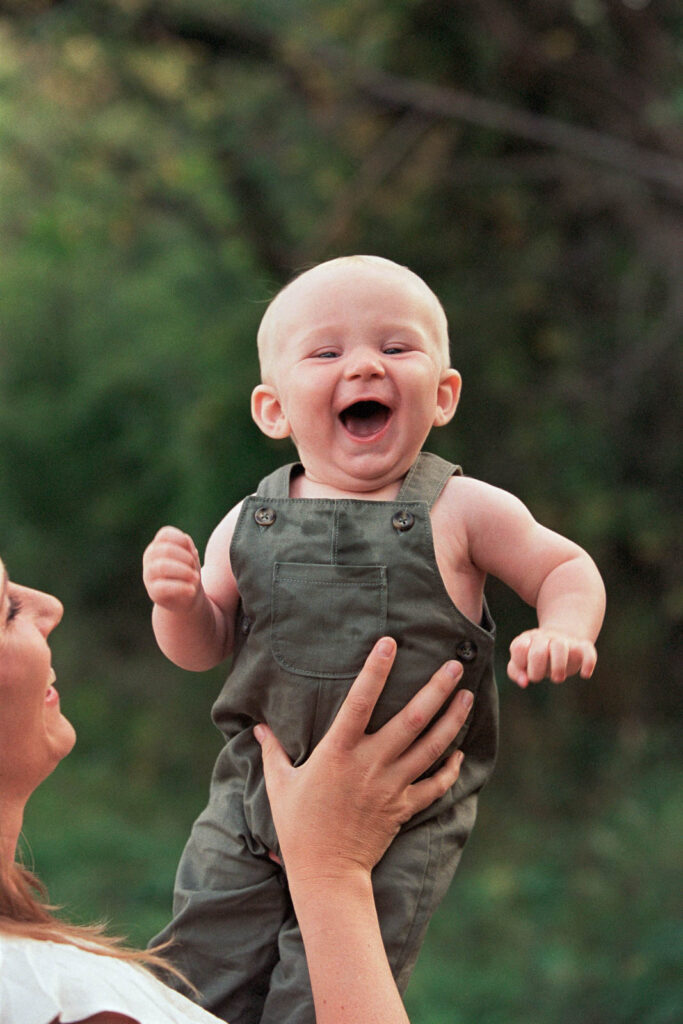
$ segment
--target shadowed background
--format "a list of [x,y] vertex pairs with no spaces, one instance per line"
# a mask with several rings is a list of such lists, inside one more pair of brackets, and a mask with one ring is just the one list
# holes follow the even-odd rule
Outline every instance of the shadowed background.
[[487,592],[498,626],[502,729],[501,759],[458,876],[433,926],[406,1000],[414,1024],[667,1023],[683,1015],[677,970],[683,948],[677,869],[680,862],[680,669],[675,647],[683,600],[675,569],[681,534],[675,515],[680,465],[680,356],[683,170],[680,9],[668,0],[279,0],[169,0],[0,0],[0,549],[15,580],[56,592],[68,611],[52,643],[63,707],[79,731],[77,750],[33,800],[26,823],[26,856],[79,921],[103,916],[140,944],[168,919],[174,868],[191,822],[202,807],[220,739],[208,715],[226,670],[196,676],[173,668],[155,648],[140,570],[142,551],[159,526],[169,521],[192,533],[201,551],[221,515],[292,451],[263,439],[249,418],[249,392],[258,379],[255,332],[268,298],[298,270],[330,256],[367,251],[407,264],[428,282],[445,305],[464,393],[455,420],[427,444],[472,474],[518,494],[540,520],[586,546],[605,575],[609,604],[594,680],[519,692],[505,679],[505,651],[514,634],[534,621],[531,612],[494,581]]

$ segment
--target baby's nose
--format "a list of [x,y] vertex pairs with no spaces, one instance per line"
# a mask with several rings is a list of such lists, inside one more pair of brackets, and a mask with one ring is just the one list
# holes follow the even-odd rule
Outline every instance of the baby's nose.
[[359,377],[363,379],[368,379],[374,377],[385,377],[385,370],[381,357],[379,353],[366,350],[355,354],[348,360],[346,371],[346,378],[351,379]]

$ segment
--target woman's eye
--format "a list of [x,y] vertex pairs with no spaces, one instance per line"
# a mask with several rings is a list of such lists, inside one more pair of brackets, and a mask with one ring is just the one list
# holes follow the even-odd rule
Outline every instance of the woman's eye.
[[15,597],[10,596],[8,606],[7,622],[12,621],[18,614],[21,610],[22,606],[21,601]]

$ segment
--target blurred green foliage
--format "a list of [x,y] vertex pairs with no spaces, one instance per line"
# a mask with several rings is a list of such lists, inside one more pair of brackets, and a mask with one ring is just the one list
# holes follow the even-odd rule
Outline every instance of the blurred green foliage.
[[[81,920],[105,914],[140,943],[166,919],[175,864],[190,822],[202,805],[219,739],[208,717],[223,671],[194,677],[170,667],[154,647],[140,575],[141,551],[159,526],[171,521],[192,533],[201,549],[221,515],[291,452],[262,438],[249,418],[249,391],[257,381],[255,331],[268,298],[300,268],[341,252],[375,252],[408,264],[426,279],[445,304],[464,391],[457,417],[428,446],[462,463],[466,471],[517,493],[541,520],[587,546],[605,575],[609,604],[594,682],[513,694],[500,670],[504,750],[460,874],[434,926],[408,997],[414,1022],[674,1022],[683,1012],[673,975],[681,948],[675,874],[680,667],[677,652],[683,597],[678,573],[680,452],[681,186],[680,10],[671,0],[466,0],[292,0],[288,3],[204,0],[0,0],[0,548],[15,579],[56,592],[68,608],[53,645],[63,703],[79,730],[78,750],[35,798],[25,830],[41,873]],[[531,619],[528,610],[494,581],[489,592],[503,648]]]

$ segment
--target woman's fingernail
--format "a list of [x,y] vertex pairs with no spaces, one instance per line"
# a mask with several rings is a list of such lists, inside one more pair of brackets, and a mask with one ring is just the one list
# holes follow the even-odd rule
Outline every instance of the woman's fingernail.
[[451,660],[444,666],[445,670],[453,680],[454,679],[458,678],[462,671],[462,666],[460,662],[456,660]]
[[473,694],[467,690],[462,690],[459,696],[459,699],[462,706],[468,710],[472,707],[473,703]]
[[261,724],[254,725],[253,734],[258,743],[261,745],[265,737],[265,730]]
[[393,650],[393,645],[392,641],[388,638],[382,638],[378,643],[376,648],[377,652],[380,656],[386,657],[390,656]]

